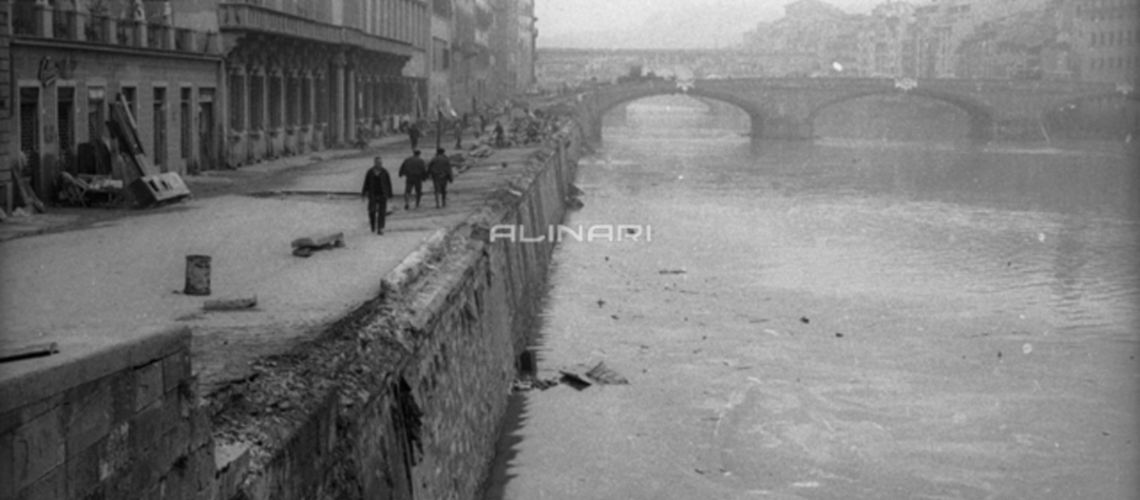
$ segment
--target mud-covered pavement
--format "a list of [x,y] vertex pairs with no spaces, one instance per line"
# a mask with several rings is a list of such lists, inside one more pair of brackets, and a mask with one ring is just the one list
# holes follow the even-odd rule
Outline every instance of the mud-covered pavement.
[[566,224],[652,224],[653,241],[563,242],[557,256],[546,326],[537,342],[540,377],[555,377],[560,366],[601,361],[630,380],[630,385],[597,385],[578,391],[565,384],[515,394],[519,418],[505,439],[488,498],[526,499],[901,498],[1135,498],[1139,492],[1137,447],[1137,318],[1132,287],[1112,281],[1131,267],[1094,275],[1137,243],[1133,225],[1103,220],[1083,224],[1081,237],[1097,254],[1071,273],[1061,260],[1073,256],[1065,231],[1071,218],[1047,212],[1008,211],[920,199],[809,189],[825,172],[759,172],[748,180],[679,157],[650,166],[616,154],[583,164],[580,174],[586,207]]

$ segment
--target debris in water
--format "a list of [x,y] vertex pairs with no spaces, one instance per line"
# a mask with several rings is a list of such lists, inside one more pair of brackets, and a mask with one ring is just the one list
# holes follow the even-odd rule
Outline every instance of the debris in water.
[[606,302],[604,300],[600,299],[598,299],[597,304],[599,308],[604,306]]
[[659,274],[664,275],[670,275],[685,274],[688,272],[683,269],[663,269],[659,270]]
[[1033,346],[1029,343],[1025,343],[1022,347],[1022,353],[1026,355],[1030,354],[1033,350]]
[[800,321],[805,324],[809,324],[810,323],[810,319],[805,316],[800,318]]
[[997,354],[997,358],[1000,359],[1001,359],[1003,355],[1001,351],[998,351]]
[[844,336],[844,334],[840,332],[836,332],[835,335],[838,338],[843,338]]
[[619,318],[619,316],[615,314],[616,315],[611,315],[611,318],[615,320],[618,320]]

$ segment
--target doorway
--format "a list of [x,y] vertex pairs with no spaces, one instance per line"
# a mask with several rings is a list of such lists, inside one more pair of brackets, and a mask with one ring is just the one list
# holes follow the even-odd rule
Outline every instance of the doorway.
[[215,168],[214,139],[214,89],[200,89],[199,93],[197,117],[198,133],[198,163],[202,170],[211,170]]
[[38,186],[41,175],[40,171],[39,124],[39,89],[35,87],[20,87],[19,92],[19,143],[20,151],[25,160],[23,167],[17,174],[20,178],[31,186]]

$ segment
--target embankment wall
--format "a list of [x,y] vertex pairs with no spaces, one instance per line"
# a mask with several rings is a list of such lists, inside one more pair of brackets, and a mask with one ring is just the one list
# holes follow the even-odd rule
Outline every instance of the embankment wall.
[[383,296],[360,309],[311,346],[263,364],[258,378],[232,395],[215,397],[215,435],[225,458],[219,458],[218,499],[295,499],[390,498],[476,499],[488,473],[512,384],[539,314],[553,243],[490,242],[490,228],[498,223],[525,227],[529,234],[544,234],[546,226],[561,223],[576,167],[581,138],[576,129],[567,129],[530,157],[527,167],[487,196],[487,203],[460,225],[434,235],[382,281]]
[[183,328],[154,328],[132,341],[102,348],[68,344],[60,346],[60,352],[36,363],[8,363],[0,372],[0,499],[168,498],[187,499],[214,498],[214,450],[209,422],[204,411],[197,405],[195,380],[191,375],[189,329]]
[[488,195],[484,205],[459,226],[439,231],[382,280],[382,294],[326,330],[320,337],[281,355],[255,361],[252,376],[209,395],[199,395],[190,360],[191,333],[186,327],[158,328],[134,341],[106,347],[62,346],[62,352],[36,362],[18,362],[0,367],[0,499],[69,499],[290,500],[386,498],[477,499],[489,469],[512,383],[538,317],[554,243],[490,241],[490,228],[498,223],[524,227],[528,234],[545,234],[545,228],[562,221],[582,142],[577,128],[567,128],[530,156],[527,166]]

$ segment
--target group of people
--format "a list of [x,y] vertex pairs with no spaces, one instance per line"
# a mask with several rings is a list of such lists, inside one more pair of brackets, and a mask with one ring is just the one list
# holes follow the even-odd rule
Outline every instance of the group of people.
[[[445,207],[447,202],[447,185],[455,180],[452,166],[444,148],[438,148],[435,155],[430,162],[425,162],[419,149],[413,149],[413,154],[402,162],[397,175],[405,179],[404,204],[405,210],[410,210],[413,194],[415,203],[415,208],[419,208],[423,190],[423,182],[429,178],[432,182],[436,209]],[[387,214],[388,200],[393,198],[392,181],[388,172],[384,167],[381,157],[376,156],[373,165],[366,174],[362,190],[362,197],[367,200],[369,222],[372,231],[377,234],[383,234]]]

